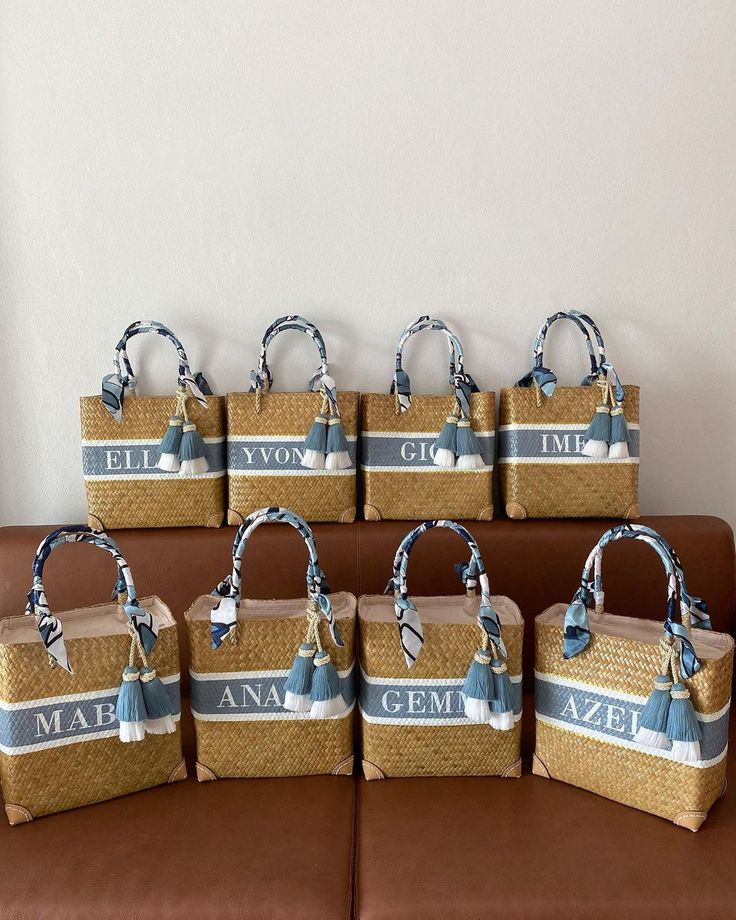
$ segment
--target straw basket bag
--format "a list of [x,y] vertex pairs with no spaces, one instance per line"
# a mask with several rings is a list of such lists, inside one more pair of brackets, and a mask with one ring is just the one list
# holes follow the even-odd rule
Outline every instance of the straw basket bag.
[[[192,374],[186,354],[181,343],[167,327],[153,320],[130,324],[116,347],[113,362],[113,373],[102,378],[102,395],[80,399],[83,467],[88,504],[88,524],[98,529],[145,527],[221,526],[224,519],[225,485],[225,405],[223,397],[214,397],[202,373]],[[179,362],[177,390],[174,397],[137,395],[137,384],[127,352],[127,344],[131,337],[149,332],[165,337],[176,347]],[[123,399],[128,389],[136,398]]]
[[[649,528],[625,523],[606,532],[586,560],[580,586],[570,606],[557,603],[536,618],[536,747],[533,772],[576,785],[614,800],[660,816],[695,831],[701,826],[711,805],[724,791],[734,642],[730,635],[712,632],[705,602],[688,594],[681,564],[664,539]],[[638,539],[652,546],[661,558],[668,576],[667,616],[663,628],[655,622],[605,613],[601,571],[602,551],[608,543],[622,538]]]
[[[359,610],[361,674],[359,698],[364,773],[367,779],[403,776],[479,775],[520,776],[521,664],[523,623],[518,607],[507,597],[491,597],[487,575],[476,543],[466,529],[453,521],[436,520],[423,523],[406,535],[398,548],[387,593],[395,596],[361,596]],[[409,597],[406,578],[409,556],[418,536],[435,526],[454,530],[471,548],[470,563],[456,567],[468,587],[468,597]],[[476,582],[480,583],[480,599],[473,595]]]
[[[320,567],[312,531],[302,519],[285,508],[264,508],[249,516],[239,528],[234,541],[232,573],[219,584],[212,595],[199,597],[185,615],[190,652],[192,709],[195,721],[198,777],[201,781],[227,777],[257,777],[352,773],[353,761],[354,656],[355,596],[342,592],[329,597],[325,577]],[[305,542],[309,555],[306,600],[241,600],[241,559],[250,535],[262,522],[284,522],[294,527]],[[322,645],[326,630],[319,628],[322,618],[327,621],[331,652]]]
[[[574,310],[559,312],[548,318],[540,330],[534,347],[534,367],[514,387],[501,389],[500,398],[499,449],[500,486],[507,515],[512,518],[581,517],[616,517],[629,519],[639,517],[638,491],[639,457],[639,389],[634,386],[622,386],[614,369],[606,357],[604,343],[597,325],[587,316]],[[591,369],[579,387],[558,387],[554,373],[544,366],[543,349],[547,332],[553,323],[562,318],[572,321],[586,337]],[[595,339],[595,345],[586,325],[591,326]]]
[[[186,778],[178,724],[180,709],[177,629],[170,611],[157,596],[138,600],[129,567],[111,538],[76,524],[53,531],[39,546],[33,564],[33,581],[25,614],[0,620],[0,774],[7,816],[11,824],[25,823],[35,818]],[[53,550],[69,542],[85,542],[111,553],[117,565],[116,601],[55,614],[50,613],[42,580],[45,561]]]
[[[363,394],[361,401],[361,462],[365,519],[370,520],[451,517],[488,520],[492,517],[492,477],[494,450],[495,395],[489,392],[480,392],[472,377],[464,369],[462,345],[441,320],[423,316],[404,329],[397,348],[394,378],[389,395]],[[444,396],[412,395],[409,377],[402,365],[404,347],[411,336],[425,330],[440,330],[448,337],[450,383],[453,389],[452,394]]]
[[[228,524],[239,524],[256,510],[268,504],[288,507],[308,521],[353,522],[356,510],[356,457],[358,392],[340,393],[339,406],[335,382],[329,374],[325,343],[318,329],[302,317],[293,315],[279,318],[267,329],[262,341],[258,368],[252,371],[249,393],[232,393],[227,396],[229,501]],[[276,335],[286,330],[295,330],[308,334],[319,350],[320,364],[310,381],[306,393],[272,393],[273,378],[267,362],[267,348]]]

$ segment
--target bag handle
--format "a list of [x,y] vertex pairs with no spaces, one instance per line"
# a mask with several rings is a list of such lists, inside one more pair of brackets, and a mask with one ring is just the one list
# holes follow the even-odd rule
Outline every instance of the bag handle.
[[67,525],[51,532],[39,545],[33,560],[33,585],[27,596],[26,614],[36,616],[38,629],[52,665],[56,662],[69,673],[73,673],[64,644],[62,623],[50,611],[43,583],[43,572],[46,561],[54,550],[67,543],[87,543],[105,550],[113,556],[117,566],[117,575],[113,595],[124,609],[130,623],[145,651],[151,650],[157,638],[158,626],[150,612],[140,607],[130,568],[115,542],[105,532],[93,530],[85,525]]
[[425,315],[420,317],[405,328],[400,337],[395,356],[395,371],[389,393],[396,395],[396,414],[403,413],[410,408],[412,396],[410,379],[403,367],[403,349],[411,336],[423,331],[442,331],[448,339],[449,359],[449,383],[453,388],[456,401],[456,411],[460,418],[470,417],[470,394],[479,390],[473,378],[464,369],[464,358],[462,345],[457,337],[442,320]]
[[221,598],[211,612],[211,631],[212,647],[217,650],[228,635],[236,642],[237,611],[240,605],[242,578],[241,574],[242,558],[248,541],[255,528],[266,522],[286,523],[294,527],[305,542],[309,558],[306,573],[307,599],[310,604],[314,604],[327,621],[333,642],[338,648],[343,645],[328,595],[329,589],[325,576],[319,564],[315,539],[312,530],[304,520],[289,509],[278,507],[261,508],[248,516],[238,529],[233,542],[232,555],[233,564],[231,573],[217,585],[211,595]]
[[[645,543],[653,548],[662,562],[666,572],[668,582],[666,612],[664,631],[677,646],[682,674],[689,678],[700,669],[700,663],[693,648],[690,627],[710,629],[711,625],[705,602],[688,594],[681,564],[665,539],[655,531],[642,525],[621,524],[605,532],[589,554],[582,573],[580,586],[565,614],[563,645],[563,658],[568,659],[574,657],[586,648],[590,640],[588,608],[593,601],[596,613],[603,613],[604,593],[602,583],[602,558],[604,547],[620,539],[634,539]],[[680,621],[675,619],[679,607]],[[591,578],[591,568],[595,572]]]
[[118,423],[122,418],[124,394],[126,389],[136,392],[137,382],[127,351],[127,344],[131,338],[139,334],[152,333],[168,339],[176,348],[178,360],[177,395],[185,396],[188,390],[205,409],[207,405],[206,396],[212,392],[201,371],[193,375],[183,345],[170,329],[163,324],[155,321],[136,321],[127,327],[115,349],[113,360],[113,373],[103,378],[101,396],[103,404]]
[[[557,384],[556,375],[544,365],[543,353],[547,334],[551,326],[560,319],[570,320],[581,331],[585,338],[591,369],[590,373],[583,378],[581,386],[590,386],[596,383],[601,376],[605,376],[608,366],[605,354],[605,347],[602,335],[597,325],[591,317],[576,310],[559,311],[547,318],[537,334],[533,352],[534,364],[532,370],[516,383],[516,387],[525,387],[538,386],[545,396],[551,396]],[[588,325],[592,331],[596,342],[595,346]]]
[[408,563],[413,546],[422,534],[435,527],[445,528],[454,531],[465,541],[470,549],[481,590],[481,601],[478,622],[484,634],[505,659],[507,654],[501,635],[499,617],[491,606],[489,581],[481,555],[475,540],[466,528],[454,521],[434,520],[422,523],[407,534],[400,543],[393,561],[393,575],[387,584],[386,593],[395,593],[395,613],[399,627],[399,635],[407,666],[412,667],[421,650],[424,640],[423,628],[416,608],[408,595],[407,578]]
[[[329,374],[328,361],[325,343],[321,333],[313,323],[298,315],[287,315],[277,319],[267,328],[261,343],[258,367],[250,372],[250,392],[255,392],[259,398],[262,392],[268,392],[273,384],[273,376],[267,361],[267,349],[272,340],[282,331],[295,330],[307,334],[313,341],[319,353],[320,363],[316,371],[307,384],[307,389],[312,392],[321,391],[328,400],[331,413],[339,416],[335,383]],[[260,411],[260,398],[256,409]]]

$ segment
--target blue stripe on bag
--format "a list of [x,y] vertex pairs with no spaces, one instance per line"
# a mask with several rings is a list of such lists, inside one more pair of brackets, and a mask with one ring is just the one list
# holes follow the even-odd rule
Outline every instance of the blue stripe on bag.
[[[157,468],[161,450],[160,442],[152,441],[139,441],[133,442],[120,440],[101,443],[82,443],[83,471],[85,477],[100,476],[112,478],[138,476],[145,478],[154,475],[163,478],[178,477],[180,473],[167,473]],[[210,473],[225,472],[225,439],[221,438],[216,441],[205,440],[205,449]]]
[[[569,684],[560,678],[537,674],[535,682],[535,707],[537,715],[556,722],[571,730],[591,734],[600,740],[644,750],[656,757],[660,755],[633,742],[638,726],[638,721],[647,699],[616,693],[612,691]],[[702,732],[700,763],[719,759],[725,752],[728,740],[729,713],[727,708],[724,713],[712,720],[699,719]]]
[[[437,434],[416,433],[406,433],[398,436],[381,433],[363,432],[361,436],[361,462],[364,467],[394,467],[402,470],[423,467],[432,466],[434,454],[433,445],[437,438]],[[483,460],[487,467],[493,467],[495,437],[494,433],[486,434],[476,434]]]
[[[16,755],[66,744],[78,743],[99,737],[118,736],[119,725],[115,715],[118,688],[96,694],[81,694],[74,696],[10,704],[0,700],[0,749],[4,754]],[[178,715],[180,711],[180,686],[179,675],[161,678],[170,696],[174,711]]]
[[[462,690],[465,678],[441,680],[421,680],[386,678],[368,678],[362,673],[360,683],[359,703],[362,717],[368,721],[393,722],[408,724],[446,723],[476,725],[465,717]],[[522,686],[520,676],[511,676],[515,716],[520,715],[522,707]]]
[[[227,468],[229,472],[252,473],[278,471],[292,471],[307,475],[317,472],[329,475],[336,471],[311,470],[301,465],[305,451],[303,435],[292,439],[251,439],[247,437],[229,438],[227,446]],[[354,476],[357,452],[357,443],[355,438],[348,437],[348,450],[352,463],[352,468],[345,471]]]
[[[209,675],[190,671],[191,704],[194,717],[206,720],[305,719],[311,718],[309,713],[295,713],[283,709],[284,687],[289,671],[247,672]],[[347,673],[340,672],[341,694],[350,708],[355,699],[354,673],[351,667]]]
[[[592,460],[581,453],[586,439],[587,426],[562,428],[553,426],[516,427],[504,426],[499,429],[499,461],[503,462],[506,458],[513,459],[536,459],[549,461],[559,458],[573,457],[584,462],[625,463],[627,460],[605,458]],[[630,458],[639,458],[640,429],[629,426],[629,450]]]

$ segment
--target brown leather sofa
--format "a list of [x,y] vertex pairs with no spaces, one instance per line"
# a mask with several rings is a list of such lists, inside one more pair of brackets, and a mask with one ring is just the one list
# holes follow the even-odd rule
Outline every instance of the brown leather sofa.
[[[533,744],[533,703],[529,695],[524,722],[525,771],[522,778],[392,779],[374,782],[340,776],[207,782],[189,780],[12,828],[0,821],[0,920],[83,918],[296,920],[358,917],[362,920],[410,920],[550,918],[693,917],[736,918],[736,799],[730,794],[717,803],[698,835],[569,786],[530,775],[529,759]],[[493,592],[510,595],[519,605],[526,620],[525,690],[533,690],[533,617],[550,604],[572,597],[586,553],[608,524],[602,521],[496,521],[470,524],[488,567]],[[179,618],[195,597],[210,590],[228,572],[233,528],[217,530],[120,531],[115,534],[133,570],[140,595],[159,593]],[[651,517],[642,520],[665,534],[682,559],[692,591],[708,600],[715,629],[733,632],[736,591],[733,534],[724,522],[712,517]],[[384,589],[397,543],[411,525],[407,522],[315,525],[321,562],[334,590],[379,594]],[[298,597],[304,592],[304,546],[290,527],[267,527],[254,534],[244,565],[245,594],[252,597]],[[665,586],[657,557],[625,540],[606,551],[606,609],[662,618]],[[72,545],[49,559],[45,581],[52,609],[62,610],[108,597],[112,563],[90,558],[87,549]],[[22,615],[35,548],[51,526],[0,528],[0,616]],[[416,594],[445,594],[460,590],[451,564],[465,558],[465,549],[452,533],[435,531],[420,540],[412,557],[411,585]],[[190,775],[194,757],[191,720],[185,707],[183,724]],[[182,641],[182,674],[186,674],[186,649]]]

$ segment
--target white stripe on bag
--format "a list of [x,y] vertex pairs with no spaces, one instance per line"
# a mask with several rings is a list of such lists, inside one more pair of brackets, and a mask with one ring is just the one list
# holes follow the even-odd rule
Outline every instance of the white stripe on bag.
[[535,716],[538,721],[551,727],[557,728],[567,732],[580,735],[618,747],[622,747],[642,753],[652,757],[662,758],[681,765],[701,769],[705,769],[720,763],[725,757],[727,753],[727,744],[722,752],[716,757],[706,761],[688,762],[683,762],[674,757],[670,751],[664,750],[653,750],[629,740],[619,737],[613,738],[606,734],[558,720],[535,712]]
[[[422,719],[399,717],[394,718],[390,717],[368,716],[359,705],[359,712],[362,719],[367,722],[372,724],[409,726],[413,725],[422,726],[435,726],[450,727],[462,725],[469,726],[477,726],[478,723],[471,721],[465,716],[449,719],[440,718]],[[514,714],[514,723],[521,721],[522,713]],[[489,730],[496,731],[491,729],[489,723]]]
[[[301,713],[285,711],[262,713],[249,713],[203,714],[192,709],[192,716],[199,721],[218,722],[254,721],[278,721],[311,720],[310,712]],[[352,713],[355,705],[353,701],[345,712],[329,718],[335,720],[342,720]]]
[[[17,702],[8,702],[0,699],[0,709],[7,711],[19,710],[54,704],[60,701],[66,703],[72,703],[95,699],[101,697],[116,695],[120,689],[119,685],[112,688],[67,695]],[[180,681],[180,672],[174,674],[160,677],[163,684],[172,684]]]
[[[535,423],[525,424],[520,423],[518,424],[510,424],[500,425],[498,432],[521,430],[543,431],[548,430],[580,430],[587,429],[589,423],[557,423],[539,424]],[[631,422],[627,424],[628,430],[640,430],[640,424]]]

